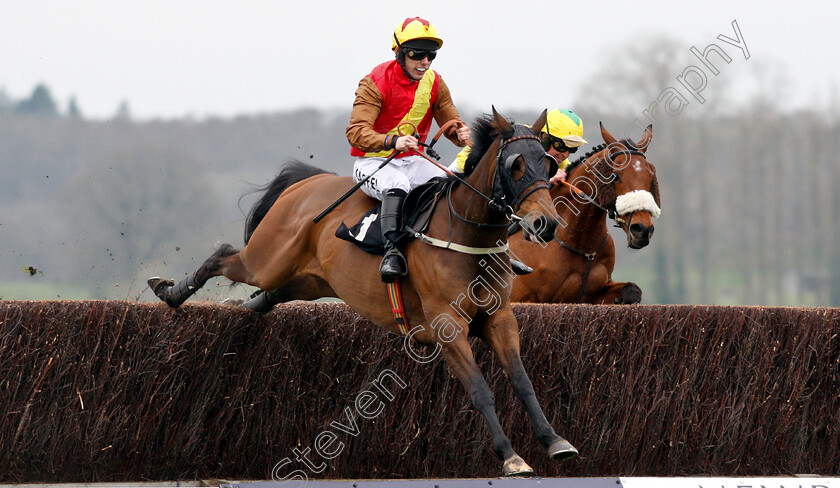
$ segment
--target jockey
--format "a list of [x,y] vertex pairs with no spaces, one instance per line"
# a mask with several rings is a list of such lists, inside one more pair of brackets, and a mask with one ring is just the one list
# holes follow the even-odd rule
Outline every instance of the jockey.
[[[380,267],[383,282],[393,282],[395,278],[407,274],[406,261],[394,242],[402,228],[400,213],[403,200],[409,191],[434,177],[446,175],[443,171],[411,151],[423,151],[419,143],[424,142],[430,129],[432,117],[440,126],[453,119],[461,120],[444,80],[430,66],[443,42],[429,21],[417,17],[407,18],[395,28],[391,44],[396,59],[378,65],[359,82],[346,135],[351,146],[351,155],[356,157],[353,174],[354,181],[359,182],[375,171],[386,158],[398,152],[394,159],[361,187],[367,195],[382,201],[380,220],[386,251]],[[462,123],[457,129],[453,128],[445,135],[457,145],[463,147],[470,140],[470,128]],[[409,121],[418,129],[416,134],[399,135],[399,127]]]
[[[570,164],[569,156],[577,151],[580,146],[588,142],[582,138],[583,132],[583,126],[581,118],[571,110],[563,109],[555,109],[548,112],[546,122],[540,133],[542,144],[547,153],[558,161],[558,171],[550,179],[551,185],[556,185],[565,180],[566,176],[565,168]],[[470,148],[466,146],[457,156],[456,160],[449,166],[451,170],[463,173],[465,164]]]
[[571,153],[575,153],[580,146],[587,143],[582,137],[583,133],[583,126],[581,118],[571,110],[563,109],[554,109],[547,114],[546,122],[540,134],[543,146],[547,153],[558,161],[558,171],[550,180],[551,184],[556,185],[561,181],[565,181],[567,175],[565,169],[570,163],[568,159]]

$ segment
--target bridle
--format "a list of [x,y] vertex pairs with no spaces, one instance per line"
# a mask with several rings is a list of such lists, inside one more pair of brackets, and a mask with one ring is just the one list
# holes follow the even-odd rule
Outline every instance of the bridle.
[[[462,183],[486,200],[491,210],[504,214],[508,222],[501,224],[495,224],[470,220],[458,214],[452,203],[452,192],[455,185],[450,185],[447,192],[447,201],[450,212],[450,216],[454,215],[459,221],[481,228],[507,228],[510,222],[522,220],[515,213],[523,201],[533,193],[541,189],[550,189],[548,179],[542,175],[536,175],[531,179],[526,179],[529,167],[526,163],[526,174],[518,181],[513,179],[510,174],[514,163],[523,154],[518,152],[508,154],[504,154],[509,145],[526,140],[534,140],[539,143],[540,139],[534,134],[523,134],[504,139],[501,135],[494,172],[492,192],[493,196],[489,197],[469,184],[463,179],[458,180]],[[513,204],[508,203],[508,196],[514,200]],[[544,183],[537,185],[533,184],[540,181]],[[524,179],[528,180],[524,184],[520,181]]]
[[[504,156],[504,151],[509,145],[532,139],[539,142],[539,138],[531,134],[522,134],[505,139],[500,138],[493,178],[492,197],[486,195],[465,181],[465,179],[455,175],[448,185],[446,190],[449,213],[449,235],[446,241],[430,237],[409,228],[420,241],[430,245],[468,254],[478,255],[507,252],[508,247],[507,243],[491,248],[479,248],[453,243],[453,216],[463,222],[481,229],[501,229],[509,227],[510,222],[523,220],[514,213],[525,198],[535,191],[543,188],[548,189],[550,184],[544,174],[537,174],[529,179],[528,174],[537,171],[526,163],[525,172],[519,181],[513,180],[510,173],[517,158],[522,157],[522,153],[514,153]],[[503,214],[507,223],[499,224],[473,221],[459,214],[453,206],[452,193],[457,183],[461,183],[485,200],[490,210]],[[507,203],[508,194],[515,201],[513,206]],[[539,180],[544,183],[529,190]],[[522,185],[521,191],[516,191]],[[498,170],[501,165],[502,171]]]
[[[519,193],[513,206],[506,206],[515,212],[526,198],[533,193],[541,189],[550,189],[549,180],[541,175],[535,175],[536,177],[528,180],[526,186],[511,177],[511,172],[513,165],[518,158],[523,156],[521,153],[513,153],[504,158],[504,162],[502,162],[504,149],[510,144],[517,141],[532,139],[539,143],[540,139],[536,135],[526,134],[516,136],[500,141],[494,178],[494,197],[498,200],[500,205],[505,205],[506,195],[515,195]],[[496,196],[496,192],[497,186],[501,188],[501,195]],[[526,179],[529,169],[526,164],[526,174],[520,179]],[[543,181],[542,185],[535,185],[533,183]],[[504,171],[498,171],[501,165]],[[520,186],[525,186],[519,190]],[[532,186],[530,190],[527,189]]]
[[[621,224],[627,224],[632,221],[635,211],[629,213],[629,218],[626,218],[628,214],[618,215],[616,210],[606,208],[595,201],[593,197],[587,194],[583,191],[569,184],[568,185],[582,198],[588,203],[593,205],[606,213],[608,217],[615,222],[615,227],[621,227]],[[636,149],[624,149],[611,154],[606,147],[606,158],[612,168],[616,167],[613,161],[613,156],[627,155],[628,157],[632,155],[637,155],[645,158],[645,154],[641,151]],[[615,181],[609,183],[614,185]]]
[[[611,238],[608,231],[606,237],[594,251],[588,253],[569,245],[557,238],[556,233],[554,238],[559,244],[563,248],[575,254],[585,257],[587,260],[586,268],[581,283],[576,303],[580,303],[584,297],[589,276],[596,256],[607,244]],[[628,219],[625,220],[626,214],[623,216],[618,215],[615,209],[607,209],[596,202],[592,197],[570,184],[567,184],[589,203],[597,207],[606,213],[608,217],[615,222],[615,227],[621,227],[620,223],[626,223],[631,222],[636,211],[631,212]],[[639,155],[645,157],[644,153],[635,149],[625,149],[612,154],[607,153],[606,157],[611,166],[615,169],[612,159],[613,156],[624,155]]]

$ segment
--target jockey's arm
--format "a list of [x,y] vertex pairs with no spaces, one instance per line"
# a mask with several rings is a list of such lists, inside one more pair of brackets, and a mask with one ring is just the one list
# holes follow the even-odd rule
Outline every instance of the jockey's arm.
[[465,173],[465,166],[466,160],[470,153],[471,149],[468,145],[459,152],[454,161],[450,164],[449,169],[454,172],[461,173]]
[[[370,77],[367,76],[361,80],[357,89],[349,124],[346,130],[347,139],[351,146],[364,152],[377,152],[386,149],[386,135],[373,130],[374,124],[378,117],[382,107],[382,95]],[[391,142],[389,137],[389,147]]]

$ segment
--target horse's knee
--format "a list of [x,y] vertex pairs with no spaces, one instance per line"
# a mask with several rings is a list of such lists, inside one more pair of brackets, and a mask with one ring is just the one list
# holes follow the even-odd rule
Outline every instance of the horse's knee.
[[474,386],[471,392],[471,398],[476,408],[480,411],[490,408],[495,409],[495,399],[493,394],[485,382],[484,384]]
[[220,275],[224,266],[226,259],[233,255],[237,254],[239,252],[231,245],[227,243],[223,244],[204,262],[196,273],[196,278],[202,282],[205,282],[212,277]]
[[525,400],[531,397],[535,397],[535,394],[532,382],[523,368],[510,375],[510,381],[515,393],[520,400]]
[[629,281],[622,289],[619,297],[616,297],[616,303],[621,304],[636,304],[641,302],[642,292],[641,288],[636,284]]

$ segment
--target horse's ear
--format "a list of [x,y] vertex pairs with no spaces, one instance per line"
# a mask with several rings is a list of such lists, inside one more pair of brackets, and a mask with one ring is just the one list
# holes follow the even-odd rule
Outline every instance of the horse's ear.
[[544,110],[532,126],[532,130],[538,135],[544,126],[546,122],[547,116],[547,109]]
[[599,122],[601,134],[603,139],[608,146],[616,143],[617,141],[607,130],[604,126],[602,122]]
[[646,128],[643,135],[642,139],[635,143],[635,145],[638,149],[638,150],[645,153],[649,145],[652,140],[652,124],[649,124]]
[[514,130],[510,123],[501,115],[496,111],[495,107],[491,105],[492,110],[492,114],[494,118],[494,122],[492,125],[496,130],[500,131],[504,138],[512,137]]

